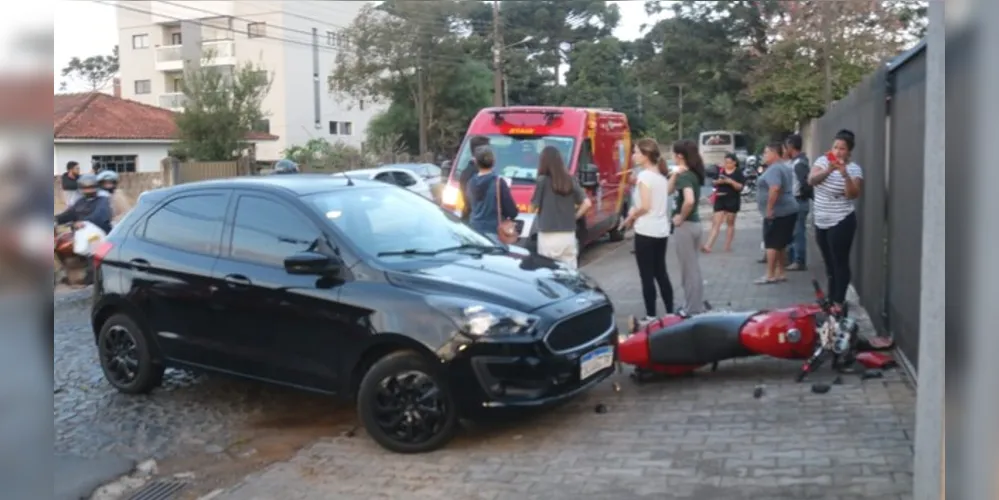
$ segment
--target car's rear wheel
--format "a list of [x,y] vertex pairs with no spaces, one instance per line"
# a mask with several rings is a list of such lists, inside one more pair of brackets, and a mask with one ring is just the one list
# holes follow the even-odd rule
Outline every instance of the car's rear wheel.
[[412,351],[400,351],[388,355],[375,362],[362,379],[358,392],[357,403],[359,418],[370,436],[383,447],[391,451],[401,453],[423,453],[441,448],[453,438],[459,427],[458,412],[448,385],[441,373],[424,357]]
[[152,345],[144,332],[131,318],[124,314],[116,314],[109,318],[102,326],[97,339],[100,364],[106,380],[120,392],[130,394],[145,394],[161,384],[164,371],[164,367],[155,358]]

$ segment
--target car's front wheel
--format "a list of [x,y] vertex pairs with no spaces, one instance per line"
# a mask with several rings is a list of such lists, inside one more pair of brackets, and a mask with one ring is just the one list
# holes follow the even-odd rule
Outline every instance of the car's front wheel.
[[385,449],[400,453],[422,453],[441,448],[453,438],[459,427],[458,413],[447,382],[437,369],[424,357],[413,351],[400,351],[388,355],[375,362],[362,379],[358,392],[357,403],[359,418],[370,436]]
[[116,314],[108,319],[103,325],[97,339],[100,364],[107,381],[120,392],[131,394],[145,394],[161,384],[165,368],[155,358],[152,346],[144,331],[129,316],[122,314]]

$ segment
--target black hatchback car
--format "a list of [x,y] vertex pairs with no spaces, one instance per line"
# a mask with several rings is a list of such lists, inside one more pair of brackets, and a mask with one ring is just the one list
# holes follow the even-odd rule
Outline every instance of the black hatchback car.
[[147,192],[97,251],[92,324],[104,374],[112,385],[124,393],[145,393],[160,384],[166,366],[211,370],[356,399],[359,417],[369,434],[385,448],[399,452],[424,452],[443,446],[455,433],[460,418],[481,416],[483,408],[545,406],[587,390],[612,374],[617,336],[612,307],[606,295],[585,276],[515,247],[500,247],[424,198],[394,186],[342,177],[298,175],[241,178],[193,183]]

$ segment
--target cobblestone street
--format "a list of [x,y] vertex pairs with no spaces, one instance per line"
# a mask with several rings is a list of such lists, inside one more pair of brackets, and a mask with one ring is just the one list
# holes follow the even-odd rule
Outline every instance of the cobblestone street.
[[[911,499],[912,434],[915,392],[900,370],[886,372],[884,378],[864,381],[848,375],[827,394],[814,394],[792,380],[800,363],[758,359],[722,363],[718,372],[637,386],[623,374],[615,376],[623,390],[614,393],[610,382],[558,408],[512,422],[466,430],[443,451],[414,456],[389,454],[355,428],[353,408],[339,408],[323,397],[219,377],[193,377],[178,371],[168,375],[165,387],[144,398],[115,394],[100,376],[87,319],[85,302],[56,307],[56,452],[111,452],[141,460],[151,456],[165,461],[161,473],[194,470],[199,478],[215,478],[186,491],[192,495],[222,486],[232,486],[214,500],[425,499],[627,499],[631,498],[766,499]],[[713,254],[702,256],[707,298],[717,307],[744,309],[787,305],[811,300],[810,272],[790,273],[788,283],[762,287],[751,284],[762,272],[759,257],[760,220],[756,213],[742,213],[733,253],[721,253],[721,241]],[[619,245],[603,245],[589,252],[584,270],[599,282],[613,298],[620,317],[641,312],[634,259],[629,241]],[[668,265],[682,304],[678,267],[671,248]],[[766,387],[760,400],[752,397],[755,386]],[[821,266],[814,251],[810,255],[813,270]],[[239,481],[243,474],[272,463],[267,467]],[[605,414],[594,411],[598,403],[607,406]],[[815,379],[832,379],[824,370]]]

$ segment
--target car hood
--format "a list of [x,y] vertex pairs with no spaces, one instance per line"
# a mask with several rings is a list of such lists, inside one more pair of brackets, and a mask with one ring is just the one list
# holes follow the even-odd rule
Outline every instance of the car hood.
[[447,261],[429,261],[415,268],[387,271],[388,280],[395,285],[429,294],[446,294],[495,304],[525,312],[529,312],[561,300],[588,292],[602,292],[597,284],[580,272],[561,268],[546,258],[537,256],[508,254],[473,256]]

